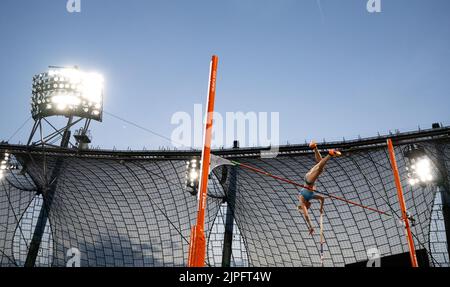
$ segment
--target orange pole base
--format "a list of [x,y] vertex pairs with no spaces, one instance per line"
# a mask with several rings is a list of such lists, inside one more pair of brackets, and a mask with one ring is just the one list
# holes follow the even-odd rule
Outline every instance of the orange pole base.
[[190,245],[188,261],[188,267],[204,267],[205,265],[204,258],[206,258],[206,239],[204,229],[200,226],[196,225],[192,227],[191,232]]

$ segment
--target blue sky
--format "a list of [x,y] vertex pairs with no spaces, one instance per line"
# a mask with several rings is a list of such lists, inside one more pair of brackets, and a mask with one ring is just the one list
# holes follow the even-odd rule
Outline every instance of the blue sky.
[[[105,110],[169,137],[175,126],[170,123],[171,116],[178,111],[193,113],[194,103],[205,103],[210,56],[216,53],[220,58],[217,87],[216,110],[223,114],[234,111],[280,112],[280,142],[301,143],[312,138],[334,140],[374,135],[397,129],[404,131],[430,127],[432,122],[450,123],[450,0],[382,0],[382,13],[371,14],[366,11],[366,0],[279,0],[211,0],[207,1],[143,0],[82,0],[82,13],[67,13],[65,0],[1,0],[0,5],[0,139],[8,139],[29,116],[31,78],[35,74],[46,70],[48,65],[78,65],[84,70],[101,72],[106,80]],[[107,148],[156,148],[169,142],[105,115],[104,122],[91,125],[95,144]],[[30,122],[11,142],[25,141],[31,127]]]

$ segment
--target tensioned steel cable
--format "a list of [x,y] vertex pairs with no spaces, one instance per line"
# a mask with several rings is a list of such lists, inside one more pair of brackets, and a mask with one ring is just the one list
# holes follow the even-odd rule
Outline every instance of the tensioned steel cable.
[[[166,219],[175,229],[186,243],[190,244],[190,242],[182,233],[178,228],[170,219],[167,215],[152,199],[150,195],[148,195],[149,200],[152,202],[153,206],[155,206],[159,211]],[[147,190],[144,185],[141,181],[138,176],[136,176],[129,166],[128,167],[125,163],[124,166],[128,169],[130,173],[137,181],[140,185],[143,191],[147,191]],[[210,268],[211,266],[207,261],[205,258],[205,262]]]
[[188,147],[185,145],[181,143],[175,141],[165,136],[153,131],[134,122],[128,120],[116,115],[106,111],[102,111],[106,114],[116,119],[124,122],[137,128],[156,136],[166,140],[171,143],[179,145],[179,146],[187,148],[191,150],[194,150],[194,148],[190,147]]
[[22,130],[32,117],[30,116],[12,135],[8,140],[8,142],[12,140],[11,139],[15,138],[13,137],[15,136]]

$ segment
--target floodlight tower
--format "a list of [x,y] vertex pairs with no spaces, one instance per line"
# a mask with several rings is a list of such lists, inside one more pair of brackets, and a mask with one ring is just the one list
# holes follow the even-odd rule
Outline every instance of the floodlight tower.
[[[48,72],[37,74],[33,78],[31,109],[32,116],[35,121],[27,144],[29,146],[65,147],[74,146],[70,141],[70,128],[84,121],[84,127],[78,130],[75,138],[79,147],[84,148],[87,146],[83,144],[91,141],[88,137],[88,130],[91,120],[102,121],[103,107],[103,77],[96,73],[86,73],[81,71],[76,67],[70,68],[50,66]],[[63,116],[68,119],[67,124],[61,128],[57,128],[46,119],[52,116]],[[53,131],[48,134],[44,133],[42,123],[47,123]],[[40,138],[34,143],[33,139],[39,131]],[[59,146],[53,144],[60,138],[62,138],[61,142]]]
[[[72,148],[87,149],[91,140],[88,128],[92,120],[102,122],[103,106],[103,77],[96,73],[81,72],[77,67],[60,67],[50,66],[48,71],[38,74],[33,77],[31,109],[34,124],[27,143],[28,147],[42,147],[44,153],[53,148]],[[57,159],[51,171],[47,169],[46,160],[44,155],[43,162],[44,181],[38,183],[38,189],[43,198],[43,202],[30,244],[25,264],[26,267],[34,267],[51,208],[63,160],[61,157]],[[59,116],[67,118],[67,123],[60,128],[56,123],[51,123],[48,118]],[[78,124],[82,124],[74,136],[76,144],[70,142],[71,128]],[[50,127],[51,132],[46,133],[43,126]],[[55,144],[60,140],[59,145]],[[32,140],[37,137],[37,141]]]

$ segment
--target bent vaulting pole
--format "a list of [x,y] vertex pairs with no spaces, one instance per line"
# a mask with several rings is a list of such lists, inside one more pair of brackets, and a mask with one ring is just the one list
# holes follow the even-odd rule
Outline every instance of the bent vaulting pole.
[[201,164],[202,169],[200,177],[200,183],[198,197],[198,212],[196,225],[192,227],[191,232],[190,244],[188,262],[188,267],[204,267],[206,255],[206,240],[204,228],[208,181],[209,173],[211,144],[213,123],[214,104],[215,100],[216,80],[218,61],[218,57],[214,55],[211,61],[209,83],[209,93],[207,103],[207,111],[204,131],[203,146]]
[[411,261],[412,267],[418,267],[418,265],[416,253],[413,239],[410,227],[409,219],[407,214],[405,200],[404,201],[403,191],[397,165],[393,144],[392,140],[388,138],[387,142],[389,153],[392,168],[397,189],[399,203],[401,210],[402,216],[402,220],[404,221],[410,254]]

